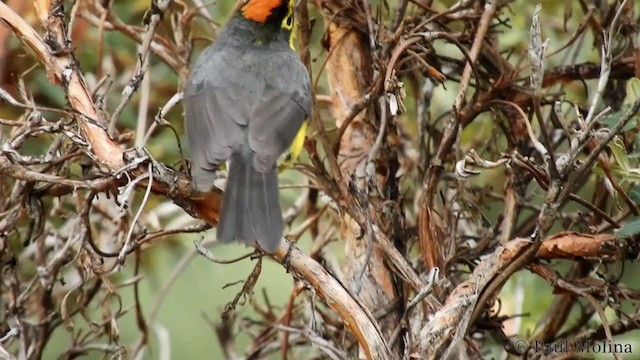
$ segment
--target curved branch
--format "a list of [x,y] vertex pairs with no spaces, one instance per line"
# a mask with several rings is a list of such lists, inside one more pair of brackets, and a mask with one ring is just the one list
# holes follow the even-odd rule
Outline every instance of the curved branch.
[[[114,173],[130,167],[133,174],[147,171],[143,161],[127,163],[128,153],[111,140],[104,128],[100,126],[98,112],[77,63],[69,50],[59,51],[52,49],[28,23],[5,4],[0,1],[0,17],[25,44],[46,67],[50,82],[64,86],[71,107],[77,112],[76,119],[91,146],[87,154]],[[392,357],[372,317],[349,293],[343,286],[318,263],[289,242],[284,240],[273,257],[285,264],[294,275],[305,279],[333,310],[339,314],[356,337],[370,359],[391,359]],[[153,191],[167,196],[192,215],[213,224],[217,224],[221,200],[221,191],[201,193],[192,190],[190,178],[184,174],[179,174],[157,163],[154,167],[154,182]],[[37,8],[39,17],[51,34],[55,32],[58,36],[64,36],[61,10],[56,1],[51,2],[42,0]],[[141,181],[140,186],[147,185]]]

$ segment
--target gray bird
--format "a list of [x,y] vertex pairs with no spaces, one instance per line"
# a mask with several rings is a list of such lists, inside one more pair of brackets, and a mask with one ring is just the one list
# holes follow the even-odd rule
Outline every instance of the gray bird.
[[184,99],[186,128],[191,150],[192,174],[196,190],[207,191],[211,189],[216,173],[229,160],[228,176],[217,233],[218,240],[222,242],[240,241],[250,245],[256,242],[267,252],[275,252],[283,235],[283,223],[279,197],[277,161],[291,145],[291,154],[295,159],[301,150],[311,105],[310,79],[306,69],[291,45],[294,31],[293,0],[249,0],[228,22],[214,43],[203,51],[189,78]]

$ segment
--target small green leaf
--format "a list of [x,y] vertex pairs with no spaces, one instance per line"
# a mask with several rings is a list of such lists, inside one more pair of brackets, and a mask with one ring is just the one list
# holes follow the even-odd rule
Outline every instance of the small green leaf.
[[[636,78],[632,78],[627,81],[626,90],[626,95],[620,110],[609,114],[602,120],[603,124],[610,128],[614,126],[622,117],[623,114],[631,108],[632,104],[636,102],[640,97],[640,79]],[[634,121],[629,121],[622,130],[625,131],[632,129],[638,125],[637,122],[640,121],[640,115],[638,114],[633,116]]]
[[625,98],[623,102],[624,105],[631,105],[640,98],[640,79],[636,78],[632,78],[628,80],[626,87],[626,94]]
[[627,172],[631,169],[626,149],[622,140],[620,137],[615,137],[613,141],[609,145],[610,148],[617,163],[623,171]]
[[[613,127],[620,121],[623,116],[631,107],[631,105],[623,105],[619,111],[613,112],[607,115],[603,118],[601,122],[609,128]],[[635,121],[631,120],[623,127],[622,132],[627,131],[635,128],[640,117],[637,113],[631,118],[636,120]]]
[[631,199],[635,202],[639,204],[640,204],[640,186],[638,186],[634,185],[629,191],[628,194]]
[[634,217],[629,219],[625,222],[621,228],[615,231],[615,235],[620,238],[629,237],[640,234],[640,217]]
[[622,183],[628,182],[629,183],[640,183],[640,169],[636,168],[624,170],[617,166],[612,166],[611,169],[612,173],[618,177]]

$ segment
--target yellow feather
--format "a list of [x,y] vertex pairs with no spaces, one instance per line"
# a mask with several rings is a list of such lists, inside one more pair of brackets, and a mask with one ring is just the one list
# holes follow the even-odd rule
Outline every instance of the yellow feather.
[[294,43],[298,25],[293,13],[295,4],[295,0],[289,0],[288,5],[288,10],[287,14],[282,21],[281,26],[283,28],[290,31],[289,45],[291,49],[295,50]]
[[304,140],[305,140],[308,123],[306,120],[302,125],[296,136],[293,141],[290,148],[290,151],[294,161],[298,158],[302,151],[304,144]]
[[302,151],[304,145],[304,141],[306,137],[306,133],[308,125],[308,121],[305,121],[296,135],[289,149],[285,155],[284,159],[278,167],[278,171],[281,172],[291,167],[298,158]]
[[[309,122],[305,121],[296,135],[289,149],[285,154],[284,159],[278,167],[278,171],[281,172],[291,167],[294,161],[296,161],[301,153],[304,145],[308,123]],[[290,31],[289,45],[291,49],[295,50],[294,44],[298,25],[298,23],[294,16],[293,11],[294,13],[295,0],[289,0],[288,5],[288,12],[281,24],[282,28],[286,29]],[[294,20],[290,22],[291,18]]]

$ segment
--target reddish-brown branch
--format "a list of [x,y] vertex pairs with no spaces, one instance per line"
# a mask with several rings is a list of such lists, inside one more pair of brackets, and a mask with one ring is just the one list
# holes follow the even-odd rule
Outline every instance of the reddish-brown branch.
[[[105,130],[94,122],[98,119],[98,113],[79,68],[71,53],[57,53],[47,46],[36,31],[4,3],[0,2],[0,17],[33,51],[40,61],[44,63],[51,81],[64,86],[71,106],[77,112],[76,120],[82,129],[90,145],[90,154],[99,163],[112,171],[117,171],[125,165],[125,151],[110,139]],[[356,337],[369,359],[388,359],[392,358],[372,316],[329,274],[316,262],[287,241],[283,241],[279,249],[273,256],[277,261],[284,261],[289,270],[297,276],[305,279],[325,300],[328,305],[336,311]],[[179,205],[192,214],[212,224],[216,224],[221,200],[221,192],[199,193],[192,191],[190,179],[184,175],[173,174],[174,178],[170,178],[168,182],[155,181],[153,190],[170,197]],[[50,31],[57,31],[59,36],[63,28],[62,23],[51,23],[57,21],[62,21],[62,17],[54,20],[49,11],[58,11],[49,0],[38,0],[38,15]],[[132,169],[132,174],[146,172],[146,167]],[[165,168],[165,173],[173,173]]]
[[619,239],[609,234],[584,234],[573,232],[562,232],[548,238],[543,242],[538,250],[536,257],[539,259],[570,259],[582,257],[583,258],[596,258],[608,261],[613,261],[624,260],[632,256],[638,250],[628,248],[629,241],[623,239]]
[[[498,1],[487,3],[481,17],[469,55],[470,59],[466,64],[461,78],[458,92],[454,106],[455,113],[448,122],[435,156],[432,160],[424,182],[424,191],[420,199],[420,212],[418,216],[420,242],[424,248],[422,250],[424,259],[437,259],[439,268],[444,265],[442,239],[438,239],[432,229],[438,228],[431,223],[435,219],[432,215],[434,207],[434,200],[437,189],[437,184],[441,175],[445,158],[449,155],[457,140],[461,124],[461,119],[465,117],[464,105],[466,100],[466,90],[470,83],[473,66],[479,55],[491,21],[500,5]],[[438,240],[440,241],[426,246],[428,241]]]
[[[367,159],[378,160],[378,152],[375,148],[377,133],[374,125],[382,121],[375,118],[372,104],[379,103],[370,99],[378,97],[379,93],[368,93],[368,91],[380,91],[382,87],[373,78],[374,49],[372,47],[376,34],[369,34],[368,27],[371,20],[367,11],[351,12],[369,5],[365,2],[350,1],[348,8],[346,2],[332,1],[315,1],[318,5],[330,11],[323,13],[326,26],[325,45],[329,51],[326,66],[327,75],[332,101],[332,112],[338,132],[338,150],[337,154],[340,176],[336,176],[337,186],[342,189],[341,207],[349,209],[356,203],[354,195],[345,190],[352,185],[364,194],[368,186],[364,169],[369,165]],[[372,206],[361,206],[357,220],[345,215],[341,220],[341,237],[344,241],[350,261],[344,266],[349,288],[356,292],[358,299],[369,309],[386,308],[397,300],[396,286],[393,273],[385,260],[389,253],[375,241],[376,235],[372,228],[373,223],[381,228],[385,226],[367,218],[379,210]],[[398,312],[388,312],[388,316],[379,320],[385,337],[389,338],[398,321]],[[343,25],[337,18],[349,14],[358,17],[358,21],[363,21],[364,26],[360,32],[352,26]],[[384,174],[377,168],[374,187],[382,189],[384,182]],[[333,148],[324,148],[325,152],[333,157]]]

